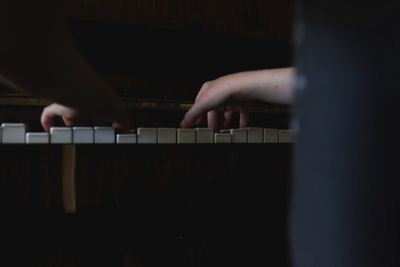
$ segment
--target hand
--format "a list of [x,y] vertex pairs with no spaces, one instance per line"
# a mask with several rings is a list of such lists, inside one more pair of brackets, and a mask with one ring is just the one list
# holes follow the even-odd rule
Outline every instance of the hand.
[[205,115],[207,115],[208,128],[227,128],[232,119],[234,112],[240,112],[240,127],[247,127],[249,120],[249,113],[247,108],[249,105],[250,101],[257,101],[274,103],[289,104],[292,102],[294,93],[293,85],[295,68],[289,67],[287,68],[269,69],[243,72],[227,75],[206,83],[202,86],[191,109],[186,113],[181,123],[181,127],[185,128],[192,127],[201,123],[205,119]]
[[199,92],[192,107],[185,115],[181,123],[181,127],[186,128],[201,124],[206,118],[207,120],[208,127],[218,129],[223,129],[228,127],[232,121],[235,112],[239,112],[240,118],[239,123],[240,127],[247,127],[249,119],[249,114],[246,101],[248,96],[243,92],[247,90],[246,86],[241,87],[240,79],[242,79],[241,74],[232,75],[221,77],[215,80],[204,83]]
[[[46,107],[45,107],[41,115],[41,124],[45,131],[49,131],[52,126],[53,126],[53,122],[56,117],[61,117],[63,120],[66,126],[70,127],[74,125],[74,120],[80,113],[78,110],[58,104],[59,103],[54,103]],[[113,122],[112,127],[118,129],[128,129],[129,125],[128,119],[124,117],[124,119],[118,122]]]
[[56,117],[62,117],[63,120],[66,126],[71,127],[74,123],[74,118],[76,118],[79,112],[75,109],[55,103],[52,104],[44,108],[41,115],[41,124],[44,129],[44,130],[48,132],[53,125],[53,122]]

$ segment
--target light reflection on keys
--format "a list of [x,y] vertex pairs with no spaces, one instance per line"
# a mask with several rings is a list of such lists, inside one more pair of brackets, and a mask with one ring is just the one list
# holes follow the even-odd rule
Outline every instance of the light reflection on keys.
[[26,134],[26,140],[25,138],[26,144],[49,144],[50,140],[50,138],[49,133],[45,132],[29,132],[27,133]]
[[21,123],[3,123],[1,126],[1,130],[2,134],[1,135],[2,139],[2,143],[7,144],[24,144],[25,142],[26,125]]
[[140,127],[137,131],[138,137],[138,144],[156,144],[157,142],[157,132],[158,132],[157,128],[144,128]]
[[114,128],[110,127],[103,127],[98,126],[94,127],[94,143],[97,144],[111,144],[115,143],[115,132]]
[[278,143],[279,137],[279,133],[278,129],[265,128],[264,131],[264,143]]
[[222,144],[231,143],[232,141],[232,135],[229,133],[215,133],[214,136],[214,143],[217,144]]
[[177,132],[176,128],[158,128],[157,131],[157,143],[162,144],[176,144],[177,142]]
[[73,138],[72,136],[73,143],[78,144],[90,144],[94,143],[94,129],[91,127],[73,127]]
[[279,130],[279,143],[293,143],[293,131],[290,129],[286,129],[282,130]]
[[117,134],[117,138],[116,140],[117,144],[136,144],[137,142],[137,134]]
[[221,130],[222,133],[227,133],[231,134],[231,142],[234,143],[247,143],[247,138],[248,132],[246,128],[240,128],[236,129],[229,129]]
[[215,143],[214,142],[214,130],[210,128],[196,128],[196,143],[201,144]]
[[254,127],[231,129],[227,129],[216,131],[210,128],[197,128],[193,129],[173,128],[153,128],[141,127],[136,130],[132,129],[130,133],[120,133],[116,134],[114,129],[110,127],[99,126],[93,127],[51,127],[50,133],[38,132],[26,132],[27,126],[24,124],[13,124],[3,123],[0,128],[0,141],[4,144],[73,144],[175,144],[204,144],[249,143],[295,143],[292,129],[282,129]]
[[177,129],[177,143],[180,144],[192,144],[196,143],[196,130],[194,129],[181,128]]
[[250,143],[263,143],[263,128],[259,127],[249,127],[247,128],[248,136],[247,142]]
[[72,142],[72,128],[68,127],[52,127],[50,130],[50,143],[55,144],[71,144]]

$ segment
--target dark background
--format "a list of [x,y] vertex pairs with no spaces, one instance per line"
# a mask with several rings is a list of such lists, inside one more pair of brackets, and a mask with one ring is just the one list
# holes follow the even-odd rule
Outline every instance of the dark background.
[[[126,266],[237,266],[262,265],[287,266],[286,217],[290,175],[291,145],[260,145],[204,146],[82,146],[78,148],[77,169],[78,210],[76,214],[67,214],[63,211],[61,173],[61,146],[1,146],[1,201],[4,212],[3,242],[7,248],[2,266],[122,266],[124,261]],[[133,126],[177,127],[185,111],[173,104],[192,101],[203,82],[237,71],[287,66],[292,63],[292,38],[293,1],[220,0],[216,1],[150,0],[70,0],[68,22],[77,44],[85,57],[110,84],[128,105],[132,99],[171,104],[168,108],[157,106],[153,108],[129,107]],[[26,122],[33,131],[40,131],[39,118],[43,103],[36,98],[0,88],[0,118],[2,122]],[[251,126],[281,128],[288,128],[290,108],[266,105],[262,111],[253,112]],[[83,125],[99,125],[99,121],[83,120]],[[135,258],[141,258],[142,265],[131,263]]]

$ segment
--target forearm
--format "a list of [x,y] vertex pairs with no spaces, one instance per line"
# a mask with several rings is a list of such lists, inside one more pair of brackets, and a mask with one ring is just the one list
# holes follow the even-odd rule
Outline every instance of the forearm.
[[287,68],[282,68],[261,70],[238,73],[238,81],[235,87],[238,88],[237,95],[241,99],[246,97],[252,100],[259,100],[270,103],[291,104],[293,100],[294,92],[294,79],[295,67],[289,67]]

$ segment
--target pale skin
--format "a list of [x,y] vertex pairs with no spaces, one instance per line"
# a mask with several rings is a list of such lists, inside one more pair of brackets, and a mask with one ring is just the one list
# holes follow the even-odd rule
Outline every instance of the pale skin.
[[195,102],[191,108],[185,115],[181,123],[181,127],[186,128],[194,127],[203,122],[206,117],[208,127],[216,129],[222,129],[227,128],[231,121],[235,112],[240,112],[240,127],[244,127],[248,126],[249,118],[248,106],[251,101],[259,101],[271,103],[291,104],[294,96],[294,78],[295,68],[289,67],[287,68],[282,68],[240,72],[223,76],[211,81],[204,83],[197,95]]
[[0,82],[13,89],[30,93],[57,102],[44,109],[41,120],[44,129],[49,130],[55,117],[61,116],[68,126],[73,123],[73,118],[81,113],[112,122],[115,127],[126,127],[128,123],[128,114],[117,95],[93,69],[82,56],[75,45],[67,26],[64,13],[65,3],[61,0],[44,0],[34,1],[12,0],[1,0],[0,5],[0,33],[2,40],[0,47]]

